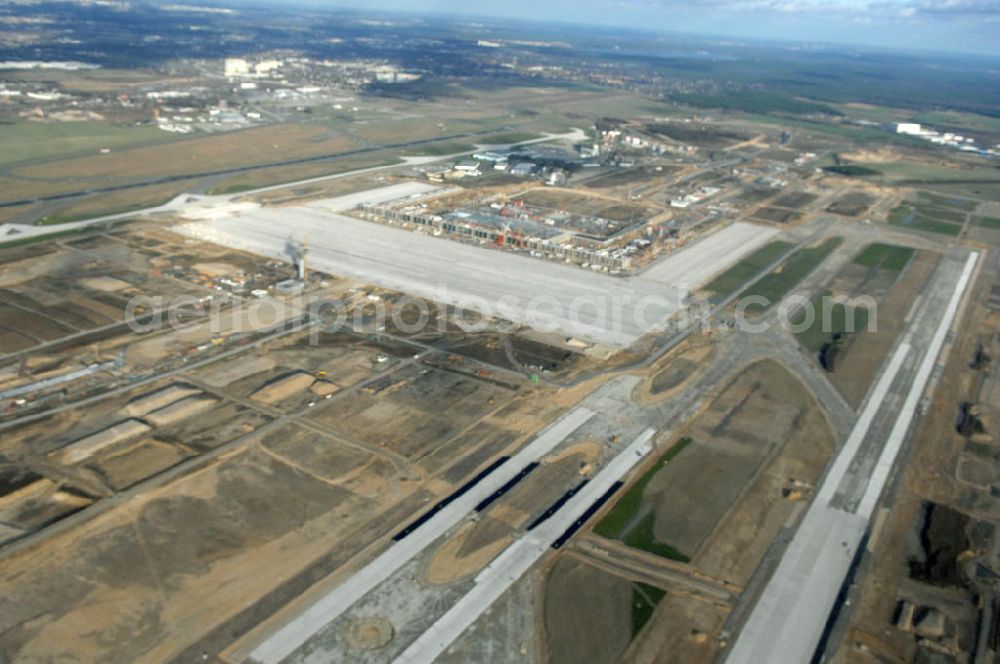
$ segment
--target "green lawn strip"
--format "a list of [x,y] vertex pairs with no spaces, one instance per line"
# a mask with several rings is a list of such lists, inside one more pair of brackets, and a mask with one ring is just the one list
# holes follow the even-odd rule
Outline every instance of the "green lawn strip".
[[765,298],[769,302],[765,309],[781,300],[784,296],[821,263],[842,243],[843,237],[834,237],[828,239],[818,246],[801,249],[795,252],[785,260],[783,264],[743,291],[739,297],[744,298],[756,296]]
[[961,224],[965,222],[966,212],[961,210],[930,205],[917,206],[918,212],[924,216],[938,220],[952,223]]
[[905,228],[947,235],[956,236],[960,234],[963,228],[961,224],[953,223],[930,217],[911,206],[904,205],[894,208],[889,215],[889,224]]
[[873,243],[864,248],[855,258],[853,262],[860,265],[900,272],[908,264],[914,253],[914,249],[906,247],[881,243]]
[[71,214],[63,214],[58,212],[48,215],[37,221],[35,225],[44,226],[61,224],[108,216],[130,213],[145,209],[164,205],[174,198],[173,195],[153,201],[95,212]]
[[227,186],[209,189],[204,194],[212,196],[219,195],[228,195],[240,193],[253,190],[260,187],[256,185],[244,184],[233,184]]
[[526,132],[508,132],[484,137],[480,142],[487,145],[496,145],[520,143],[527,141],[539,139],[543,135]]
[[[852,334],[867,328],[868,318],[868,309],[863,307],[850,307],[846,304],[827,302],[823,301],[830,296],[829,290],[817,294],[811,299],[814,316],[808,328],[794,333],[796,338],[803,347],[813,352],[819,352],[825,345],[839,341],[841,342]],[[807,312],[802,309],[791,322],[796,326],[804,322]],[[853,321],[848,314],[853,311]]]
[[894,216],[905,223],[905,219],[912,215],[918,215],[933,220],[957,224],[964,224],[966,212],[950,208],[905,201],[890,212],[890,217]]
[[685,563],[690,562],[690,557],[668,544],[658,540],[653,532],[655,521],[655,513],[650,510],[640,521],[630,528],[621,541],[629,547],[641,550],[675,561]]
[[977,226],[993,230],[1000,230],[1000,218],[990,217],[973,217],[972,223]]
[[632,637],[635,638],[652,616],[656,607],[666,594],[663,589],[640,582],[636,582],[633,587],[632,609],[631,613],[632,629]]
[[958,197],[946,196],[924,191],[919,191],[916,196],[924,203],[940,207],[955,208],[966,211],[974,210],[978,206],[978,201]]
[[901,227],[916,230],[933,233],[952,236],[957,236],[962,232],[962,227],[958,225],[933,219],[917,214],[906,223],[895,224]]
[[605,516],[593,529],[596,534],[609,539],[617,539],[625,528],[633,521],[639,512],[643,492],[650,481],[664,466],[693,441],[688,437],[684,437],[666,451],[648,471],[642,475]]
[[405,150],[402,154],[406,156],[441,156],[469,152],[475,150],[475,146],[470,144],[460,143],[447,143],[443,144],[435,144],[420,146]]
[[792,243],[781,241],[774,241],[760,248],[730,268],[713,279],[704,289],[710,291],[723,298],[735,291],[769,265],[794,246]]
[[85,226],[46,234],[7,240],[0,237],[0,249],[4,249],[32,244],[38,242],[57,239],[82,233],[91,229]]
[[205,195],[226,195],[237,194],[272,187],[292,186],[298,183],[313,180],[320,180],[344,174],[352,171],[385,167],[404,163],[402,159],[393,157],[388,159],[360,160],[349,162],[341,162],[337,167],[315,175],[306,175],[288,180],[278,180],[270,182],[252,183],[243,183],[237,182],[212,188],[205,191]]

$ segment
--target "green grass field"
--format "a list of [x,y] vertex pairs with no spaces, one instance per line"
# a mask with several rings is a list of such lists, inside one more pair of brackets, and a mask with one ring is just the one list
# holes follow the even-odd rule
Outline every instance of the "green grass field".
[[972,222],[976,226],[993,230],[1000,230],[1000,218],[988,217],[973,217]]
[[247,184],[234,184],[216,188],[211,188],[205,191],[206,195],[230,195],[252,190],[259,187]]
[[781,241],[774,241],[757,250],[712,280],[704,289],[714,293],[718,299],[722,299],[734,292],[793,247],[792,243]]
[[932,111],[919,114],[914,120],[920,123],[931,125],[943,125],[995,132],[1000,132],[1000,118],[986,116],[973,113],[967,113],[955,111]]
[[907,122],[913,115],[912,110],[858,103],[843,103],[832,105],[846,116],[856,119],[862,119],[882,123],[892,123]]
[[920,191],[915,194],[918,202],[941,208],[952,208],[967,211],[972,211],[978,206],[978,201],[952,196],[947,196],[926,191]]
[[881,243],[873,243],[864,248],[854,259],[854,264],[900,272],[908,264],[914,253],[912,248]]
[[753,296],[762,297],[767,300],[768,304],[762,308],[766,309],[777,303],[804,278],[809,274],[841,244],[843,239],[839,237],[831,237],[818,246],[801,249],[795,252],[785,260],[783,264],[746,289],[741,294],[741,299]]
[[904,203],[890,211],[888,219],[889,224],[910,229],[952,236],[958,236],[962,230],[962,224],[949,221],[949,214],[943,219],[934,215],[937,208]]
[[668,449],[647,472],[643,474],[594,528],[594,532],[603,537],[610,539],[616,539],[620,537],[625,529],[633,522],[638,515],[641,505],[642,495],[646,487],[652,479],[669,461],[675,457],[693,441],[689,437],[684,437]]
[[865,164],[871,168],[880,171],[883,175],[883,181],[888,184],[901,183],[937,183],[960,182],[972,180],[982,180],[1000,182],[1000,173],[997,169],[988,167],[966,168],[961,169],[949,166],[915,161],[900,160],[895,162],[873,163]]
[[119,148],[144,143],[161,143],[176,140],[177,136],[153,127],[122,126],[101,122],[20,122],[12,124],[0,124],[0,167],[45,159],[95,154],[102,148]]
[[966,211],[929,205],[919,206],[920,212],[926,216],[942,221],[958,224],[964,224],[966,216]]
[[434,144],[419,146],[405,150],[402,154],[405,156],[442,156],[446,155],[472,151],[476,148],[473,144],[460,143],[447,143],[443,144]]
[[633,585],[633,593],[631,617],[633,639],[639,633],[652,616],[656,607],[667,593],[663,589],[647,584],[638,582]]
[[506,144],[519,143],[540,138],[543,135],[527,132],[508,132],[484,137],[480,142],[484,144]]
[[0,249],[12,248],[76,235],[91,230],[85,227],[71,229],[24,238],[14,239],[0,239]]
[[[818,352],[827,344],[838,338],[844,338],[856,332],[866,329],[868,322],[868,309],[861,307],[851,307],[844,304],[830,302],[825,299],[831,296],[830,291],[824,291],[811,299],[814,316],[808,328],[794,333],[801,346],[812,352]],[[806,311],[800,311],[791,322],[796,326],[802,324],[807,316]]]
[[651,553],[672,560],[684,563],[690,562],[690,558],[670,545],[657,540],[653,530],[655,522],[655,513],[649,512],[637,523],[629,529],[621,541],[628,546]]
[[593,529],[595,533],[608,539],[618,539],[628,546],[661,556],[668,559],[686,563],[690,558],[670,545],[657,540],[653,532],[655,521],[655,512],[650,511],[637,521],[642,505],[643,494],[652,478],[678,454],[692,442],[690,438],[684,437],[665,452],[647,472],[643,474],[619,500],[612,509]]

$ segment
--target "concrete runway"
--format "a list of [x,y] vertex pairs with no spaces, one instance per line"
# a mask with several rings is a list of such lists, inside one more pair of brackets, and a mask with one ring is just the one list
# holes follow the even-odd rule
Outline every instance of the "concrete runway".
[[203,214],[200,221],[175,227],[179,233],[282,260],[289,260],[289,246],[308,238],[310,264],[316,269],[520,323],[544,331],[553,331],[616,347],[629,346],[646,333],[659,329],[669,316],[681,309],[688,292],[775,236],[777,229],[738,222],[670,255],[637,276],[621,278],[547,260],[483,248],[353,218],[337,213],[363,203],[382,202],[430,193],[429,184],[409,182],[298,206],[241,208],[230,215],[219,209]]
[[816,649],[845,578],[862,541],[875,508],[931,378],[978,260],[978,252],[963,257],[946,256],[935,275],[933,285],[905,337],[901,340],[872,389],[848,439],[828,469],[815,498],[725,661],[734,664],[765,662],[808,662]]
[[553,542],[601,496],[652,450],[651,439],[656,431],[648,429],[628,445],[615,457],[577,494],[549,519],[533,530],[527,533],[502,552],[476,576],[474,587],[422,634],[395,660],[396,664],[430,664],[450,646],[467,629],[509,588],[549,551]]

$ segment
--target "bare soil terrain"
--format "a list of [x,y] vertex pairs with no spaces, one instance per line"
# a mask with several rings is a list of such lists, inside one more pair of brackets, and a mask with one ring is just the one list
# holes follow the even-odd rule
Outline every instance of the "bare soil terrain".
[[690,557],[696,554],[757,473],[762,464],[791,441],[801,437],[814,442],[810,454],[809,465],[815,465],[829,450],[829,432],[813,401],[797,380],[779,365],[772,362],[760,362],[745,369],[727,386],[689,430],[688,434],[694,442],[653,478],[643,496],[643,503],[656,514],[654,532],[658,540],[669,544]]

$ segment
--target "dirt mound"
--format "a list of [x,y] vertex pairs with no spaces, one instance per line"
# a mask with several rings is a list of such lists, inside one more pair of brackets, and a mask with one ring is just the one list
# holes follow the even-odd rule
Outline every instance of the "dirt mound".
[[255,392],[252,396],[254,400],[266,404],[274,404],[291,397],[311,387],[315,381],[314,377],[304,372],[296,372],[268,383]]
[[393,625],[384,618],[376,616],[352,621],[345,629],[345,639],[353,649],[369,651],[379,649],[385,646],[392,640],[395,631]]
[[463,552],[468,539],[478,530],[478,523],[468,523],[458,533],[439,548],[428,565],[425,576],[429,583],[437,585],[446,585],[473,574],[481,569],[510,543],[510,536],[500,537],[470,552]]

